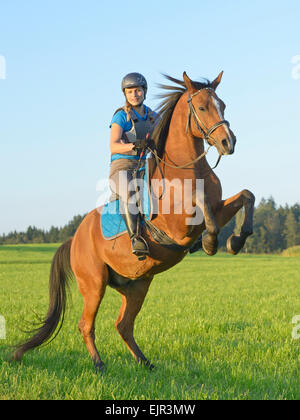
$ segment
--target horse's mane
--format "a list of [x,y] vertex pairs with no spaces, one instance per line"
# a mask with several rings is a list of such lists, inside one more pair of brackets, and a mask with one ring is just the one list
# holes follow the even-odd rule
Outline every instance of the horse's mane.
[[[166,139],[168,134],[171,118],[176,105],[180,98],[185,92],[187,89],[184,82],[164,74],[163,76],[169,80],[175,83],[180,86],[171,86],[162,84],[158,84],[158,87],[165,90],[168,90],[169,92],[157,95],[158,98],[162,98],[163,100],[159,105],[156,110],[160,114],[160,119],[154,130],[153,137],[159,156],[161,157],[164,151]],[[194,87],[199,90],[204,88],[211,87],[211,83],[208,79],[203,79],[206,81],[202,82],[193,81]]]

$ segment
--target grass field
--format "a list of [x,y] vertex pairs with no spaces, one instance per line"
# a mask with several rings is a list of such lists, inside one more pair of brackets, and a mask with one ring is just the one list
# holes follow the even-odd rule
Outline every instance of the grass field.
[[34,320],[34,311],[42,315],[46,313],[48,306],[48,278],[51,259],[58,245],[29,245],[25,246],[0,246],[0,314],[6,319],[6,339],[0,339],[0,399],[159,399],[163,400],[198,399],[300,399],[299,366],[300,340],[292,339],[293,317],[300,314],[299,286],[300,274],[300,257],[242,255],[235,257],[223,254],[210,258],[201,253],[188,256],[181,264],[155,278],[136,322],[136,339],[144,353],[157,368],[152,372],[137,365],[114,328],[114,323],[120,309],[121,297],[113,290],[108,288],[97,318],[96,331],[96,340],[98,348],[107,368],[103,375],[97,375],[77,328],[82,308],[82,301],[75,282],[72,286],[72,294],[62,331],[50,345],[25,355],[22,364],[10,364],[6,361],[10,346],[23,339],[24,335],[19,329],[28,327],[25,322]]

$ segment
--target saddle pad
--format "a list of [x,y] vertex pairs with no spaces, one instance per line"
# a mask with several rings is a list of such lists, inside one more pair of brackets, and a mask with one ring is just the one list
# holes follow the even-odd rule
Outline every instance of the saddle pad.
[[[108,240],[114,239],[128,231],[127,229],[119,208],[119,200],[115,200],[105,204],[102,209],[101,214],[100,220],[101,220],[100,224],[103,237]],[[144,180],[142,193],[141,200],[143,212],[144,215],[147,220],[151,220],[151,201],[149,181],[149,166],[146,159],[145,166],[140,169],[140,171],[144,170],[144,175],[143,180]]]

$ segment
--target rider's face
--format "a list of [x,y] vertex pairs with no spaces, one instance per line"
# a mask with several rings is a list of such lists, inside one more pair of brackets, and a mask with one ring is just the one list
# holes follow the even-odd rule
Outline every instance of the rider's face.
[[131,88],[126,88],[125,90],[125,94],[126,98],[130,104],[131,105],[135,107],[136,106],[138,106],[142,104],[144,100],[144,91],[142,87],[135,87]]

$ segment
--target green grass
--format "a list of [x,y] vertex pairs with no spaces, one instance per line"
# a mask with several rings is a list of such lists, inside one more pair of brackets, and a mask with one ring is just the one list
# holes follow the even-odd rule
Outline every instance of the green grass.
[[34,320],[34,311],[44,316],[48,307],[48,279],[51,260],[57,245],[0,246],[0,315],[5,316],[7,329],[6,340],[0,340],[0,399],[172,399],[300,399],[299,372],[299,358],[300,340],[292,339],[292,318],[300,313],[299,290],[300,259],[295,257],[241,255],[234,257],[224,254],[210,258],[201,253],[189,256],[180,264],[167,272],[155,277],[143,307],[136,321],[136,339],[145,354],[157,368],[152,372],[137,365],[114,328],[121,302],[120,294],[108,288],[97,318],[96,329],[96,343],[107,368],[103,375],[96,374],[89,356],[77,327],[82,311],[82,299],[74,282],[64,325],[59,335],[50,345],[26,354],[21,364],[11,364],[6,361],[10,346],[25,338],[19,328],[27,328],[26,321]]

